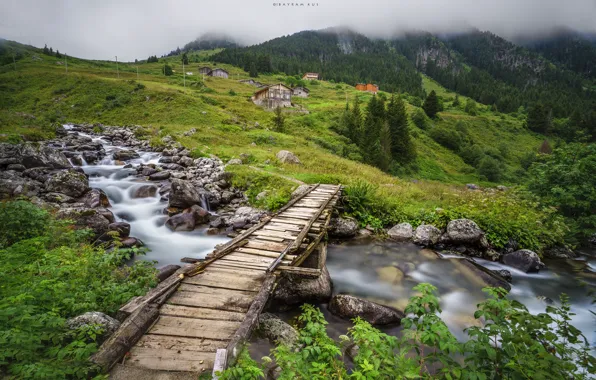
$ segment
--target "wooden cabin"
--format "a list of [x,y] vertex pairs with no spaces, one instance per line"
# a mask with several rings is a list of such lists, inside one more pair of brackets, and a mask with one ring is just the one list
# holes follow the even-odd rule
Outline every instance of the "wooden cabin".
[[255,104],[267,108],[271,109],[279,107],[291,107],[292,89],[288,87],[281,83],[270,86],[265,87],[255,92],[251,99]]
[[306,98],[309,96],[309,90],[305,87],[299,86],[292,89],[292,95],[295,96],[299,97]]
[[317,80],[319,79],[319,75],[318,73],[308,72],[307,73],[306,72],[302,78],[304,80]]
[[208,75],[214,77],[228,78],[229,77],[229,73],[225,70],[220,68],[216,68],[212,70]]
[[199,74],[209,75],[210,71],[211,73],[211,68],[206,66],[202,66],[204,67],[199,67],[198,72],[199,70]]
[[378,93],[379,89],[378,85],[374,84],[369,84],[371,83],[366,84],[362,83],[359,83],[355,85],[356,90],[362,91],[366,91],[374,94]]

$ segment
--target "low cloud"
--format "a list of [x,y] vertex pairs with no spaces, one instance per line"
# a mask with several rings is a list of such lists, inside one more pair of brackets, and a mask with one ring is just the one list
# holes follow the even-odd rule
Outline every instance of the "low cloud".
[[472,28],[491,31],[509,39],[519,34],[539,34],[563,27],[596,34],[596,0],[502,0],[498,1],[476,0],[316,0],[312,2],[287,3],[262,0],[225,0],[221,1],[187,0],[164,1],[100,0],[4,0],[0,5],[0,37],[40,46],[45,44],[68,54],[85,58],[130,60],[143,59],[152,54],[162,55],[186,43],[207,32],[225,33],[244,43],[251,44],[304,30],[319,29],[341,25],[351,28],[371,36],[386,37],[414,29],[435,32],[457,32]]

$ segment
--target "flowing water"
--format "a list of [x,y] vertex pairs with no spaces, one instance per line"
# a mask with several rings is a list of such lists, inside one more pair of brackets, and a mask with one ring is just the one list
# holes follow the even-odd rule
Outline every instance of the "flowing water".
[[[128,148],[113,145],[106,139],[89,135],[79,132],[75,132],[102,144],[106,152],[105,158],[96,164],[84,164],[83,169],[89,176],[90,187],[103,190],[107,195],[112,206],[110,208],[117,221],[123,221],[129,223],[131,227],[130,235],[141,240],[150,251],[139,259],[157,261],[157,267],[169,264],[180,264],[180,259],[184,257],[201,258],[212,251],[215,245],[228,241],[228,237],[207,235],[206,227],[187,232],[173,232],[164,225],[168,215],[163,212],[168,205],[168,201],[162,200],[158,191],[154,196],[143,198],[134,198],[133,194],[139,187],[150,184],[158,187],[159,183],[149,182],[138,176],[135,170],[113,160],[112,155],[115,151]],[[159,153],[138,151],[140,158],[129,160],[125,164],[156,164],[161,156]]]

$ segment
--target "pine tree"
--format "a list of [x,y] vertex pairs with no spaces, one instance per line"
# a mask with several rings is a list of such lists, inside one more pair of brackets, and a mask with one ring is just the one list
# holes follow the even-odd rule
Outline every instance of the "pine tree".
[[363,143],[362,138],[362,114],[360,108],[360,101],[358,97],[356,97],[352,108],[350,113],[349,122],[347,126],[347,136],[352,142],[360,147]]
[[402,164],[406,164],[414,160],[416,155],[415,149],[410,134],[408,124],[408,118],[405,105],[400,96],[395,97],[393,95],[387,108],[387,121],[391,136],[391,154],[393,159]]
[[430,119],[435,118],[437,113],[439,110],[439,103],[438,98],[435,91],[434,90],[430,92],[430,93],[422,106],[423,109]]
[[535,132],[544,134],[549,130],[550,124],[550,111],[545,108],[542,104],[538,103],[533,107],[529,110],[526,120],[527,128]]
[[62,58],[62,55],[57,49],[55,55],[57,58]]
[[379,143],[380,133],[382,127],[385,120],[385,113],[383,100],[376,96],[373,96],[369,102],[367,109],[367,113],[364,124],[361,148],[366,161],[373,165],[377,162],[378,148],[374,146]]
[[391,165],[392,159],[392,151],[391,153],[392,144],[391,133],[388,122],[384,122],[381,128],[380,133],[379,140],[380,147],[378,156],[376,158],[376,166],[384,171],[388,171]]
[[258,77],[258,73],[254,62],[253,60],[250,64],[250,69],[249,76],[254,78]]
[[50,52],[47,46],[47,44],[45,44],[43,50],[43,54],[50,55]]
[[182,54],[182,62],[184,65],[188,65],[189,63],[188,57],[186,52]]

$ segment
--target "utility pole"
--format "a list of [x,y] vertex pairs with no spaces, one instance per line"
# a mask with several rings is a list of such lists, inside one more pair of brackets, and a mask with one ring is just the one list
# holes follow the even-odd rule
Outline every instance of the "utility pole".
[[115,56],[116,61],[117,73],[117,77],[119,80],[119,72],[118,65],[117,56]]
[[65,59],[65,66],[66,74],[68,74],[68,65],[67,60],[67,56],[66,54],[64,55]]
[[137,78],[138,81],[139,77],[138,66],[136,66]]
[[186,87],[185,84],[185,68],[184,61],[182,62],[183,72],[183,79],[184,87]]

